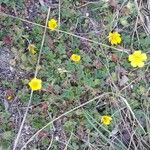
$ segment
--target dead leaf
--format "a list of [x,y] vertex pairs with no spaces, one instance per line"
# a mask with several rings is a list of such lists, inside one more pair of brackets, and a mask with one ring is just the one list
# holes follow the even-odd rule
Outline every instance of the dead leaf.
[[118,85],[123,86],[128,83],[129,79],[126,75],[124,75],[120,78],[119,83],[120,84]]
[[125,108],[121,110],[121,114],[122,118],[120,121],[120,123],[116,125],[116,126],[112,131],[110,135],[110,138],[111,142],[115,144],[115,143],[119,141],[118,140],[122,141],[122,142],[126,148],[131,150],[135,150],[136,148],[138,149],[140,148],[136,145],[139,145],[136,143],[139,143],[139,139],[135,133],[134,131],[135,129],[133,128],[137,126],[135,126],[136,123],[132,120],[134,120],[132,116],[127,108]]
[[117,4],[116,0],[109,0],[108,2],[109,6],[113,9],[116,9],[117,8]]
[[9,89],[5,91],[5,99],[8,101],[12,101],[14,98],[14,93],[12,89]]
[[120,75],[126,75],[127,73],[127,72],[123,67],[119,66],[117,66],[116,69],[117,74]]
[[113,54],[111,55],[111,59],[113,62],[117,62],[119,59],[119,57],[115,54]]
[[66,53],[66,55],[70,58],[72,54],[72,51],[71,50],[67,50]]
[[86,141],[87,139],[87,133],[85,129],[82,125],[81,125],[77,127],[76,134],[79,139],[82,140],[82,139]]
[[123,67],[119,66],[117,66],[116,69],[117,79],[118,77],[118,82],[119,86],[123,86],[128,83],[129,80],[127,76],[127,72]]
[[126,16],[128,16],[130,13],[130,9],[126,6],[124,6],[121,11],[122,14]]

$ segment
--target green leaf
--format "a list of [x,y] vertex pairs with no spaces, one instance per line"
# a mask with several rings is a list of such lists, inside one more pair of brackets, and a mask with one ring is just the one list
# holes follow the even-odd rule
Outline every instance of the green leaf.
[[10,140],[12,137],[12,132],[11,131],[7,131],[3,133],[3,139],[8,140]]
[[74,54],[80,53],[78,52],[80,51],[79,48],[74,48],[76,49],[72,50]]

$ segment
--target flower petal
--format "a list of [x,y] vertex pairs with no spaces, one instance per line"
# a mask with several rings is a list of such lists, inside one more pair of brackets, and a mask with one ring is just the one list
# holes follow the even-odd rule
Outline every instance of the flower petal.
[[131,63],[132,68],[133,67],[137,67],[138,66],[137,63],[136,64],[133,60]]
[[34,78],[31,80],[30,81],[28,84],[33,91],[40,90],[42,87],[42,80],[35,78]]
[[114,34],[112,32],[109,32],[109,37],[110,37]]
[[53,19],[51,19],[48,21],[48,25],[49,29],[54,30],[57,26],[57,20]]
[[142,55],[141,53],[141,58],[144,62],[147,58],[147,57],[145,53],[144,53]]
[[117,32],[109,32],[109,34],[108,39],[111,44],[112,45],[116,45],[121,43],[122,39],[121,40],[121,35]]
[[120,44],[122,40],[119,36],[118,40],[118,44]]
[[141,55],[141,50],[137,50],[139,51],[134,51],[133,55]]
[[144,62],[140,62],[138,65],[139,68],[140,66],[140,68],[144,66]]
[[71,54],[73,55],[69,58],[73,61],[76,62],[80,61],[81,57],[82,56],[75,54]]
[[133,61],[134,58],[133,55],[129,55],[128,59],[129,61]]
[[114,32],[115,36],[120,37],[121,36],[118,32]]

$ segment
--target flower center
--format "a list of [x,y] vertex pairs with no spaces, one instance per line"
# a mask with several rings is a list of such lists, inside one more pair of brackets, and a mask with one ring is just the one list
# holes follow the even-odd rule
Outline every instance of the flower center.
[[107,119],[109,118],[105,117],[103,118],[104,122],[107,122],[109,120]]
[[112,39],[113,41],[117,41],[117,37],[114,35],[113,34]]
[[78,56],[75,56],[75,59],[78,59]]
[[138,63],[139,62],[141,62],[141,57],[140,56],[136,56],[134,59],[134,61]]
[[34,82],[32,83],[33,87],[37,87],[38,85],[38,83],[36,82]]
[[56,25],[53,21],[52,26],[54,29]]

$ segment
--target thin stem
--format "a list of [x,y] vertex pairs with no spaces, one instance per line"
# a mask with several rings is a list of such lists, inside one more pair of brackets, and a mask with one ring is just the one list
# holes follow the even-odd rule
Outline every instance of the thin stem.
[[[21,125],[18,132],[17,136],[15,140],[13,150],[15,150],[17,146],[21,133],[22,130],[27,116],[29,108],[31,104],[33,93],[33,91],[31,91],[31,92],[28,104],[24,115],[23,119],[21,123]],[[41,45],[41,47],[38,58],[36,67],[35,76],[36,77],[37,76],[38,68],[40,60],[41,55],[44,42],[45,38],[46,31],[47,27],[46,29],[47,25],[48,19],[49,18],[50,8],[49,8],[46,21],[44,33]]]
[[141,128],[146,135],[146,133],[144,129],[136,117],[129,104],[125,98],[121,96],[119,96],[123,101],[124,102],[131,113],[133,117]]
[[26,110],[25,115],[24,113],[23,121],[22,119],[21,125],[18,132],[17,136],[15,140],[13,150],[15,150],[17,146],[19,139],[19,138],[21,134],[22,129],[27,116],[28,111],[32,100],[33,92],[32,90],[31,92],[28,104]]
[[37,76],[38,70],[39,65],[42,51],[45,39],[46,32],[47,28],[47,25],[49,17],[50,11],[50,7],[49,7],[46,21],[45,26],[45,28],[43,36],[40,50],[37,62],[35,74],[35,78]]
[[64,149],[65,150],[67,150],[69,144],[72,138],[73,133],[71,131],[71,134],[68,140]]
[[21,150],[25,149],[23,148],[27,146],[26,145],[32,141],[36,135],[37,135],[43,130],[54,122],[61,118],[62,117],[63,117],[78,109],[83,107],[92,102],[103,97],[104,96],[112,94],[111,92],[107,92],[109,93],[105,93],[90,100],[72,109],[68,111],[57,117],[48,123],[35,133],[24,145],[21,149]]
[[[59,32],[69,35],[70,35],[83,40],[90,42],[95,44],[100,45],[104,47],[116,50],[120,52],[123,52],[128,54],[129,52],[125,50],[122,50],[118,48],[112,46],[106,45],[108,44],[103,44],[103,43],[92,40],[84,37],[82,37],[78,35],[65,31],[57,29],[53,30]],[[28,23],[33,24],[37,26],[39,26],[45,28],[45,26],[44,26],[40,24],[35,23],[21,18],[10,15],[3,13],[1,13],[2,15],[11,17],[17,19],[21,20]],[[47,28],[49,29],[50,28],[46,27]]]
[[59,0],[59,6],[58,13],[59,11],[58,18],[58,30],[60,27],[60,10],[61,4],[61,0]]

